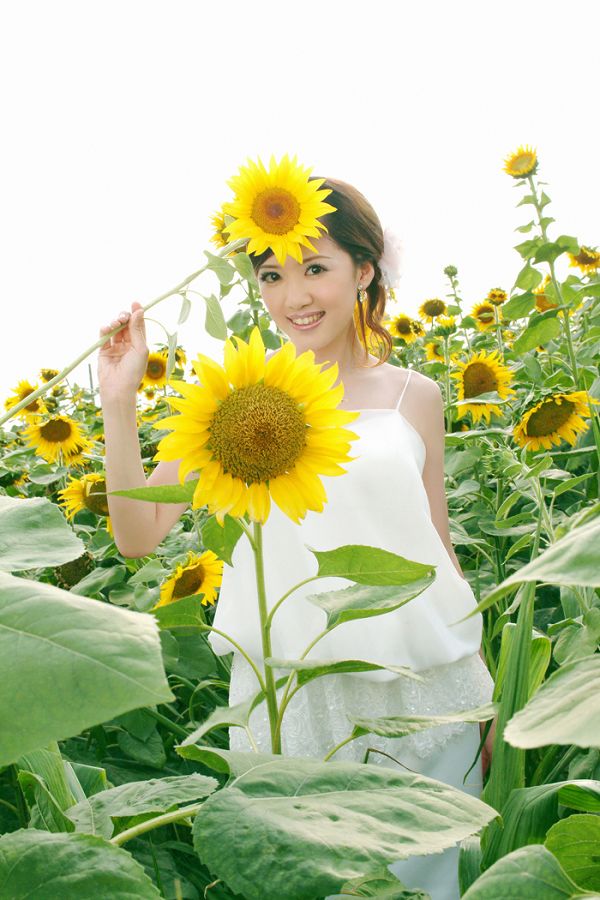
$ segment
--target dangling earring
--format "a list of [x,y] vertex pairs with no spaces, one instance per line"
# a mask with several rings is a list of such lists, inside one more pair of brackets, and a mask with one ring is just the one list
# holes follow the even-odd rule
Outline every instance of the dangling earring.
[[358,299],[361,304],[364,304],[367,299],[367,294],[366,290],[362,287],[360,286],[358,289]]

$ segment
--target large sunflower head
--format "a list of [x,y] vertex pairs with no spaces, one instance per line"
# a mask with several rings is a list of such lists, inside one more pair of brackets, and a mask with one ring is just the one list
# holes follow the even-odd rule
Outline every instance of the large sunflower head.
[[[13,394],[7,398],[4,405],[6,410],[9,410],[22,401],[36,390],[38,386],[32,384],[26,380],[21,380],[13,390]],[[21,409],[18,415],[27,421],[36,422],[40,416],[47,413],[47,409],[41,397],[39,397]]]
[[468,401],[457,406],[458,417],[462,417],[470,412],[474,423],[478,423],[483,416],[489,424],[491,412],[501,417],[502,413],[499,405],[492,403],[477,403],[469,404],[468,400],[490,392],[497,392],[501,399],[507,399],[509,395],[517,393],[509,385],[512,380],[512,371],[500,361],[497,349],[489,354],[482,350],[463,361],[456,360],[457,371],[450,374],[457,380],[457,399]]
[[515,178],[524,178],[535,173],[538,165],[536,150],[527,145],[520,145],[516,152],[510,155],[505,159],[505,163],[503,171]]
[[138,393],[149,387],[157,388],[166,386],[167,380],[167,354],[162,351],[149,353],[147,362],[146,371],[138,388]]
[[[553,445],[559,445],[563,439],[574,446],[578,435],[590,427],[582,420],[591,416],[588,400],[585,390],[568,393],[557,392],[547,396],[530,407],[523,415],[513,430],[514,440],[521,446],[534,451],[540,449],[550,450]],[[596,398],[590,398],[591,403],[600,404]]]
[[501,310],[488,300],[474,305],[471,311],[470,315],[475,319],[477,327],[479,331],[486,331],[495,326],[496,322],[496,309],[499,320],[501,317]]
[[576,254],[569,253],[570,263],[570,267],[578,267],[582,273],[586,274],[596,272],[600,267],[600,252],[593,248],[583,245],[579,247],[579,252]]
[[433,298],[424,301],[418,309],[418,315],[426,321],[428,322],[432,322],[440,316],[446,315],[447,311],[447,306],[445,302],[438,298]]
[[319,475],[338,475],[346,472],[339,464],[352,460],[348,452],[356,434],[342,427],[357,418],[360,413],[336,409],[343,396],[343,384],[333,387],[338,375],[337,363],[325,370],[314,362],[314,353],[309,350],[296,357],[295,344],[288,342],[267,360],[260,330],[254,326],[248,344],[237,338],[226,340],[223,367],[201,353],[192,363],[199,385],[171,379],[169,384],[183,395],[183,399],[170,397],[168,402],[181,413],[161,419],[151,427],[173,431],[161,440],[155,460],[180,460],[179,481],[183,484],[188,473],[199,471],[199,480],[194,492],[192,509],[206,506],[222,525],[226,514],[239,518],[247,513],[252,521],[264,523],[268,516],[271,498],[297,524],[310,510],[322,511],[326,496]]
[[332,191],[319,189],[325,179],[309,179],[311,170],[298,165],[295,156],[291,161],[287,154],[278,162],[272,157],[268,171],[260,159],[256,162],[249,160],[246,167],[240,167],[239,173],[227,182],[235,194],[234,200],[226,204],[226,212],[233,217],[226,229],[230,240],[248,239],[247,252],[259,255],[269,248],[282,266],[288,254],[302,264],[302,245],[316,252],[309,238],[317,238],[328,229],[319,220],[323,215],[336,211],[334,207],[323,201]]
[[37,454],[51,463],[56,462],[60,454],[64,461],[65,455],[77,453],[79,448],[84,444],[85,438],[78,423],[66,415],[56,415],[41,423],[33,423],[24,429],[24,434],[30,446],[34,447]]
[[174,602],[185,597],[202,594],[201,604],[205,606],[209,604],[214,605],[216,597],[216,589],[220,586],[222,581],[223,561],[217,557],[214,552],[208,550],[200,555],[189,552],[187,561],[183,564],[178,565],[174,574],[161,585],[159,602],[155,605],[154,609]]

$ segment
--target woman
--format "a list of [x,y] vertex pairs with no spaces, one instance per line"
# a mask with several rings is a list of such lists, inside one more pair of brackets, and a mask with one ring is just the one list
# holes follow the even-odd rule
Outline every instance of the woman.
[[[294,695],[286,711],[281,735],[284,754],[320,757],[350,734],[347,714],[369,716],[448,713],[489,702],[494,685],[480,655],[481,614],[453,627],[477,604],[451,545],[444,482],[444,422],[442,394],[436,382],[423,374],[388,364],[392,341],[382,324],[387,296],[380,264],[384,251],[383,231],[376,213],[355,187],[330,179],[323,184],[336,211],[322,217],[328,231],[309,250],[302,247],[302,262],[288,256],[281,265],[270,250],[252,258],[265,307],[280,330],[294,343],[298,354],[312,349],[316,363],[337,364],[345,392],[341,407],[361,413],[350,426],[360,437],[350,450],[354,458],[342,477],[323,477],[328,500],[322,513],[309,512],[299,526],[273,506],[263,530],[269,608],[290,587],[316,573],[316,563],[310,549],[327,550],[349,543],[374,545],[436,567],[436,581],[404,607],[384,615],[346,623],[323,638],[309,656],[321,659],[357,658],[410,667],[426,678],[422,685],[386,670],[329,676],[315,680]],[[141,463],[135,416],[135,398],[148,356],[141,306],[137,303],[100,331],[101,336],[124,322],[128,325],[100,350],[98,375],[104,416],[107,490],[176,483],[179,462],[160,462],[147,481]],[[370,747],[369,763],[408,768],[479,795],[482,783],[482,769],[476,765],[465,784],[462,779],[475,758],[481,733],[475,724],[442,726],[401,739],[381,739],[369,734],[340,748],[333,758],[361,761]],[[231,567],[226,567],[213,625],[235,638],[258,661],[262,658],[256,604],[249,595],[254,579],[253,557],[247,540],[237,542]],[[142,556],[154,551],[187,506],[132,503],[124,498],[108,498],[115,541],[124,556]],[[299,590],[281,606],[272,623],[273,656],[294,659],[323,628],[322,611],[305,599],[311,594],[348,585],[341,579],[326,579]],[[435,900],[458,897],[455,847],[441,854],[395,862],[390,868],[407,885],[427,889]],[[247,661],[236,651],[232,662],[230,701],[232,705],[257,692],[255,676]],[[249,723],[259,749],[271,751],[265,704],[255,709]],[[251,749],[245,731],[231,728],[231,749]],[[213,632],[208,639],[217,655],[231,652],[231,644]],[[378,348],[377,357],[364,348]]]

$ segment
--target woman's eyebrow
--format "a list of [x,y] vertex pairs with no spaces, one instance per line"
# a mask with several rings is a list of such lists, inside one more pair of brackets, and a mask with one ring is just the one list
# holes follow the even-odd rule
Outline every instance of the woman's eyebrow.
[[[317,259],[330,259],[332,258],[324,255],[315,255],[306,258],[303,262],[303,264],[306,264]],[[263,262],[259,267],[259,269],[266,268],[270,268],[277,269],[281,267],[277,263],[273,263]]]

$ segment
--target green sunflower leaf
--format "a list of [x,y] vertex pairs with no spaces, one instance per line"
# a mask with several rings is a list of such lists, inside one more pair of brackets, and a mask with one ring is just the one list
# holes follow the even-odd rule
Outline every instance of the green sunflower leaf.
[[598,897],[579,888],[568,876],[554,855],[542,845],[535,844],[519,849],[501,859],[479,877],[463,896],[462,900],[500,900],[500,898],[517,898],[524,900],[567,900],[589,896]]
[[76,536],[58,507],[45,498],[19,499],[0,495],[0,569],[9,572],[49,566],[57,566],[79,558],[86,551],[82,540]]

